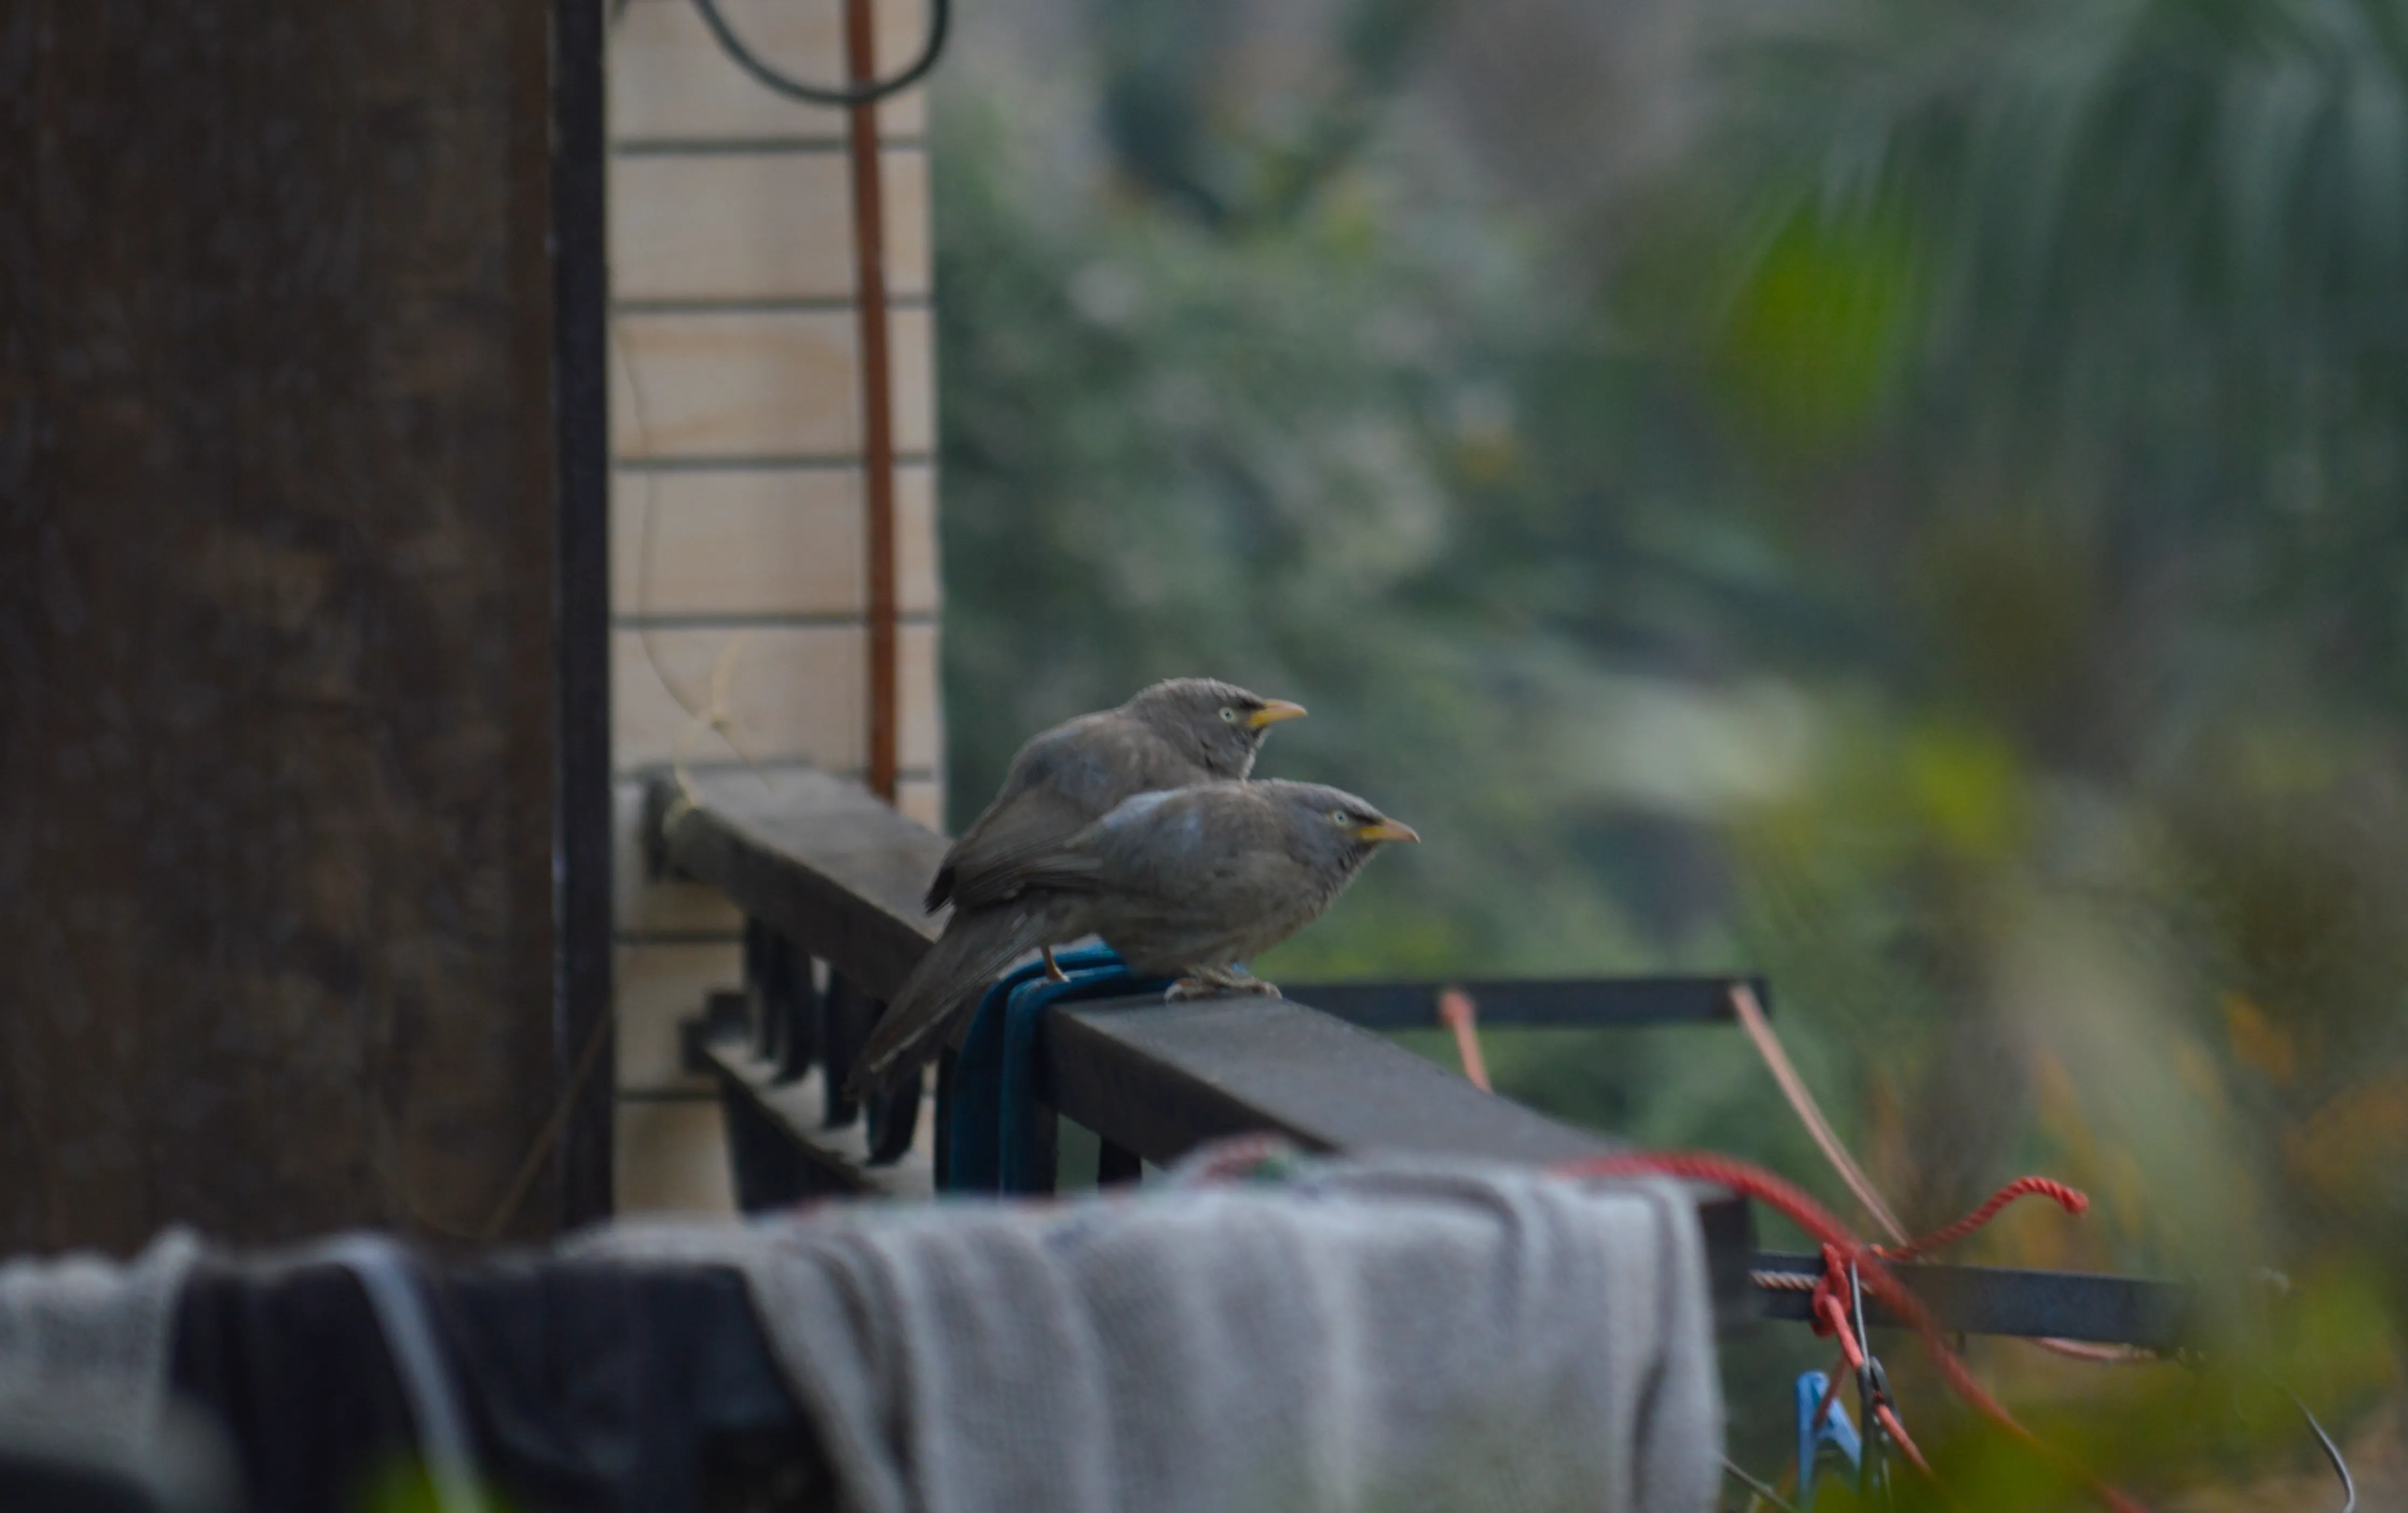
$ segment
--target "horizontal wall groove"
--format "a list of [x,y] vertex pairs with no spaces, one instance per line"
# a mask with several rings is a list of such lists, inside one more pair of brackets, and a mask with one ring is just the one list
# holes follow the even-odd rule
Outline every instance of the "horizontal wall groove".
[[[867,624],[867,612],[856,610],[828,611],[697,612],[612,615],[611,629],[620,631],[735,630],[767,628],[854,628]],[[928,609],[899,612],[896,623],[906,626],[935,626],[939,615]]]
[[[749,764],[737,757],[687,760],[677,766],[691,775],[756,772],[766,775],[800,770],[822,771],[836,777],[858,782],[867,769],[856,766],[824,766],[786,757],[770,759]],[[622,767],[613,778],[622,782],[670,770],[669,763],[648,761]],[[906,765],[897,770],[899,782],[934,783],[940,776],[934,767]],[[717,938],[686,944],[720,944]]]
[[[805,136],[748,137],[630,137],[612,144],[610,150],[614,156],[636,157],[724,156],[751,155],[767,156],[844,152],[850,145],[847,136]],[[879,142],[882,150],[926,150],[926,138],[917,136],[882,136]]]
[[[613,459],[614,468],[637,472],[844,469],[858,469],[866,464],[858,452],[809,454],[673,454],[623,455]],[[936,460],[934,454],[926,451],[897,452],[897,465],[931,465]]]
[[[611,308],[615,315],[719,315],[814,313],[844,313],[853,311],[857,302],[852,294],[788,296],[747,296],[635,297],[614,300]],[[894,310],[927,310],[931,306],[926,292],[891,293],[887,305]]]

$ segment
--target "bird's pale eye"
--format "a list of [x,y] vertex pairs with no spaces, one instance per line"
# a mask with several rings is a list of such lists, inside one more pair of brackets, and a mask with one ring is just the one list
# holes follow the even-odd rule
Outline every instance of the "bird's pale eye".
[[1328,816],[1332,823],[1341,828],[1351,828],[1354,822],[1354,817],[1345,809],[1337,809],[1330,812]]
[[1240,717],[1239,712],[1236,708],[1229,707],[1223,707],[1219,712],[1219,716],[1225,723],[1233,725],[1239,722]]

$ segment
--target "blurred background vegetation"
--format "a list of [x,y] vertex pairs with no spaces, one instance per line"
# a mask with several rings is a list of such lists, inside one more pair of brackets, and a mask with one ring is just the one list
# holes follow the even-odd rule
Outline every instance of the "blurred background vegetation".
[[[1976,1365],[2017,1403],[2170,1506],[2338,1507],[2311,1442],[2254,1370],[2271,1364],[2337,1425],[2375,1507],[2408,1491],[2396,1322],[2408,1300],[2408,822],[2401,764],[2408,715],[2408,7],[2388,0],[1888,0],[1780,7],[1665,0],[992,0],[968,9],[935,120],[952,774],[957,820],[975,811],[1026,734],[1168,674],[1211,672],[1312,707],[1271,740],[1261,772],[1340,782],[1419,826],[1427,844],[1386,853],[1328,919],[1260,966],[1267,976],[1762,969],[1800,1068],[1912,1226],[1934,1226],[2027,1169],[2085,1186],[2090,1216],[2016,1213],[1957,1258],[2196,1276],[2219,1302],[2216,1366],[2084,1367],[1977,1342]],[[1488,1038],[1501,1090],[1645,1142],[1736,1150],[1842,1199],[1735,1029]],[[1785,1325],[1733,1348],[1734,1448],[1769,1474],[1781,1461],[1789,1375],[1827,1349]],[[1994,1455],[1893,1342],[1910,1417],[1959,1459]],[[2054,1506],[2059,1494],[1986,1461],[1956,1486],[1974,1506]]]

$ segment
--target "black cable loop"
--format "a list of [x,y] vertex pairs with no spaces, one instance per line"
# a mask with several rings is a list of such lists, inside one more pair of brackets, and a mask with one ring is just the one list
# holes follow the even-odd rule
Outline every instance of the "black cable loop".
[[753,53],[721,13],[716,0],[694,0],[699,13],[719,45],[737,64],[773,92],[813,105],[846,107],[874,103],[915,84],[934,67],[943,50],[949,33],[951,0],[928,0],[925,36],[919,55],[908,68],[890,79],[853,86],[825,87],[806,83],[785,75]]

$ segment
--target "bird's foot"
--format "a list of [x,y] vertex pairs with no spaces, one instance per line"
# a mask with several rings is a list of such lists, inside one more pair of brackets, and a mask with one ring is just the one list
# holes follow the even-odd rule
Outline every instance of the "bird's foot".
[[1043,948],[1043,958],[1046,976],[1049,980],[1058,983],[1066,983],[1070,980],[1068,974],[1061,968],[1055,959],[1053,947]]
[[1164,997],[1167,1002],[1177,1002],[1218,996],[1224,990],[1222,985],[1200,978],[1189,977],[1177,979],[1165,991]]
[[1276,984],[1247,975],[1239,975],[1229,985],[1230,991],[1283,1000],[1283,994]]

